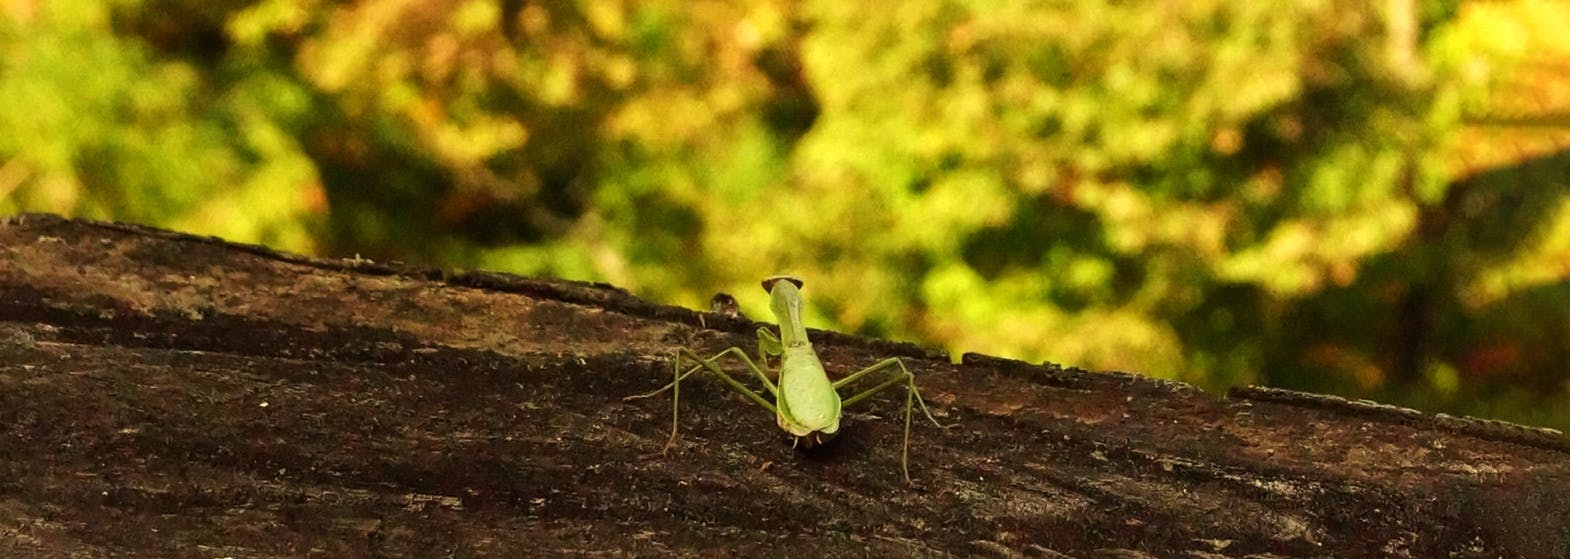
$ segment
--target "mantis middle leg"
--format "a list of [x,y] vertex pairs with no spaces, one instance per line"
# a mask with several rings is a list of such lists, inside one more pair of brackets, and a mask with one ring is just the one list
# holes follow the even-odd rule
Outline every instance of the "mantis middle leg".
[[[734,347],[729,348],[708,359],[704,359],[690,349],[682,347],[676,350],[673,356],[673,382],[652,392],[625,397],[623,401],[652,397],[670,388],[673,395],[673,412],[671,433],[661,453],[667,453],[678,436],[679,424],[679,384],[685,377],[702,370],[708,371],[726,383],[729,387],[742,394],[772,414],[778,414],[775,405],[756,392],[748,388],[718,366],[716,362],[729,355],[737,357],[751,373],[763,382],[766,389],[772,394],[777,395],[778,387],[740,348]],[[699,364],[684,372],[682,362],[684,357]]]
[[886,359],[834,382],[832,386],[836,389],[879,371],[887,370],[897,366],[898,374],[871,388],[844,399],[842,405],[847,407],[866,399],[889,387],[904,383],[907,391],[902,453],[902,471],[906,482],[911,483],[908,467],[909,440],[913,403],[918,404],[926,418],[939,428],[949,428],[953,426],[940,423],[931,415],[914,382],[914,376],[906,367],[898,357]]

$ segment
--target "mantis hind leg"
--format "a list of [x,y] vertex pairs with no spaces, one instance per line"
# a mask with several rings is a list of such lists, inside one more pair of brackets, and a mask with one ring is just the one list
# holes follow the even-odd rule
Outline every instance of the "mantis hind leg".
[[[748,388],[718,366],[716,362],[729,355],[733,355],[742,361],[751,373],[762,381],[770,394],[778,394],[778,388],[748,356],[741,348],[731,347],[707,359],[702,358],[690,349],[678,348],[672,357],[674,381],[652,392],[624,397],[624,401],[646,398],[657,395],[668,389],[672,390],[672,418],[671,433],[661,453],[666,453],[673,445],[678,435],[679,425],[679,385],[682,380],[699,371],[708,371],[726,383],[729,387],[745,396],[772,414],[777,413],[775,406],[758,393]],[[682,362],[684,357],[698,364],[684,372]]]
[[847,407],[866,399],[890,387],[902,384],[906,387],[906,394],[903,443],[902,452],[902,472],[907,483],[912,483],[908,467],[909,441],[913,404],[917,404],[927,419],[940,428],[949,428],[953,426],[940,423],[932,416],[914,381],[914,377],[899,358],[889,358],[847,376],[833,383],[835,389],[877,372],[897,368],[896,375],[866,390],[844,399],[842,406]]

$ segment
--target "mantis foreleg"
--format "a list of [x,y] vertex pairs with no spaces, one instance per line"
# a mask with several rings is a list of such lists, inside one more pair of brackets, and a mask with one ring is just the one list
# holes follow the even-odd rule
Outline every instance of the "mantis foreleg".
[[771,331],[766,328],[759,328],[757,332],[759,367],[765,371],[769,369],[769,358],[772,356],[777,357],[783,355],[783,345],[779,338]]

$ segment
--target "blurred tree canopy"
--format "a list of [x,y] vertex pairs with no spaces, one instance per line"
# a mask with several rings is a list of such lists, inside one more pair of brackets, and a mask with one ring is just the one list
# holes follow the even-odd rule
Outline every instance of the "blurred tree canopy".
[[280,0],[116,0],[105,3],[15,0],[0,8],[0,212],[42,211],[143,222],[301,251],[609,281],[656,300],[698,307],[716,290],[735,293],[752,316],[767,316],[757,279],[783,270],[805,277],[816,325],[973,351],[1181,379],[1214,389],[1249,382],[1369,397],[1432,409],[1570,427],[1570,38],[1570,5],[1546,0],[1329,0],[1140,2],[919,0],[895,3],[761,1]]

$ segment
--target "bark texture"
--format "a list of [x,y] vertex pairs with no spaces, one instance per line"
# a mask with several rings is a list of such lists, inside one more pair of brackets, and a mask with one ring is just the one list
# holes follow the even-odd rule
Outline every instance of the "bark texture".
[[1269,389],[1239,389],[1222,398],[1177,383],[967,355],[959,363],[921,347],[814,331],[814,339],[831,374],[842,375],[890,356],[904,357],[946,430],[915,422],[910,457],[914,487],[900,479],[901,394],[892,390],[854,411],[838,441],[812,454],[792,449],[769,416],[709,377],[683,384],[682,434],[669,455],[660,456],[670,424],[669,397],[621,401],[669,382],[671,348],[685,345],[705,354],[756,343],[754,322],[649,303],[609,286],[476,273],[455,276],[393,264],[307,258],[141,227],[26,214],[0,221],[0,557],[486,557],[537,556],[1050,557],[1570,557],[1570,440],[1557,432]]

